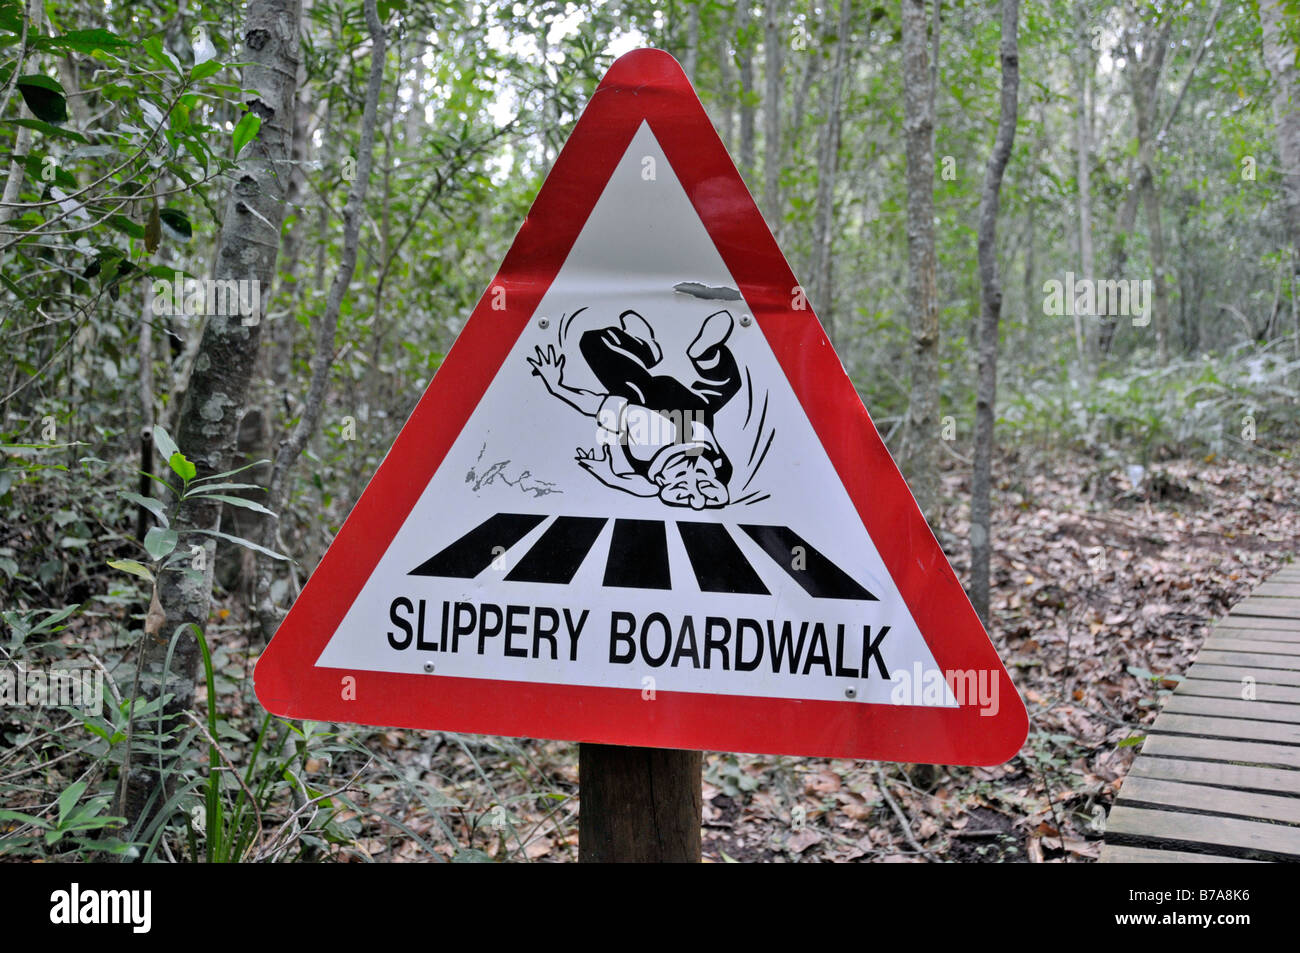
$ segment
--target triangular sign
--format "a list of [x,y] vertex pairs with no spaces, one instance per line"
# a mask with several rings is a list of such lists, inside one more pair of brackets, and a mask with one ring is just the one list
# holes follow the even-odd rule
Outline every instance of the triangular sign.
[[641,49],[616,60],[572,131],[496,277],[255,669],[257,695],[269,710],[284,717],[630,745],[958,764],[994,764],[1012,758],[1028,732],[1024,705],[683,71],[666,52]]

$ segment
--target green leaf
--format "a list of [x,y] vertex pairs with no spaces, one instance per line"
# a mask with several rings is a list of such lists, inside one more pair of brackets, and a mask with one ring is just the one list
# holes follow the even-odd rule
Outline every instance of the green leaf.
[[106,220],[110,226],[134,239],[145,239],[146,235],[144,227],[122,214],[112,214]]
[[241,119],[233,131],[233,140],[234,154],[237,158],[243,147],[257,135],[262,119],[254,113],[248,111]]
[[55,79],[37,74],[29,74],[18,79],[17,85],[29,109],[37,118],[50,123],[59,123],[67,120],[66,98],[63,88]]
[[189,498],[199,497],[216,500],[235,506],[251,510],[274,517],[275,513],[260,503],[246,499],[218,493],[199,493],[195,494],[189,494]]
[[184,133],[190,124],[190,114],[189,107],[179,101],[172,110],[169,116],[169,131],[178,135]]
[[40,50],[70,50],[90,54],[98,50],[109,50],[132,46],[132,41],[124,39],[104,29],[72,30],[58,36],[37,38],[31,42],[32,48]]
[[161,209],[160,216],[162,225],[173,233],[173,237],[182,242],[188,242],[192,237],[192,228],[188,218],[183,212],[170,208]]
[[154,442],[160,454],[166,459],[170,459],[173,454],[177,453],[179,449],[165,429],[156,424],[153,429]]
[[76,781],[61,793],[57,801],[58,809],[58,817],[57,826],[61,827],[70,810],[80,798],[87,786],[86,781]]
[[61,128],[41,120],[29,118],[15,118],[6,121],[17,126],[24,126],[40,132],[46,136],[70,139],[82,143],[88,143],[87,139],[75,130]]
[[476,848],[458,850],[453,856],[451,862],[456,863],[492,863],[492,858],[485,852]]
[[219,490],[242,489],[249,489],[262,490],[265,488],[257,484],[237,483],[221,483],[208,485],[202,481],[195,481],[195,485],[196,491],[206,494]]
[[215,60],[209,60],[193,67],[191,71],[191,79],[198,81],[208,78],[218,72],[223,68],[223,64]]
[[75,604],[49,614],[39,623],[31,628],[27,633],[28,636],[35,634],[46,629],[51,628],[69,616],[79,608],[81,604]]
[[121,560],[111,560],[106,563],[109,567],[135,575],[152,583],[155,580],[153,574],[149,568],[135,560],[125,559]]
[[245,465],[236,469],[215,474],[200,480],[194,481],[198,484],[231,476],[249,469],[272,462],[268,459],[262,459]]
[[197,472],[195,465],[184,456],[180,451],[177,451],[169,457],[168,462],[172,470],[186,482],[194,478]]
[[1122,748],[1136,745],[1145,740],[1146,736],[1140,735],[1133,735],[1135,736],[1130,736],[1120,741],[1117,746]]
[[165,69],[170,67],[177,70],[177,72],[183,72],[179,62],[163,45],[161,36],[155,34],[145,39],[141,45],[145,52],[157,63]]
[[289,556],[275,552],[251,541],[214,530],[197,530],[193,532],[222,539],[282,561],[291,561]]
[[157,250],[161,241],[161,225],[159,209],[155,198],[150,211],[145,227],[144,238],[146,251],[151,254]]
[[174,550],[178,540],[177,531],[156,526],[150,528],[144,540],[144,546],[150,557],[156,561],[162,560]]
[[143,496],[134,492],[124,491],[119,493],[119,496],[128,501],[148,509],[161,523],[165,527],[170,525],[166,510],[166,505],[158,499]]
[[50,826],[49,822],[41,818],[16,811],[5,809],[0,809],[0,821],[14,820],[33,825],[42,829],[48,829]]

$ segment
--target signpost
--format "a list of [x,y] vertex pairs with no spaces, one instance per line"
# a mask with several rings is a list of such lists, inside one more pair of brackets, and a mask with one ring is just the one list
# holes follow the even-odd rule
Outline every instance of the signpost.
[[700,749],[942,763],[995,764],[1014,756],[1028,732],[1024,705],[685,75],[668,53],[641,49],[613,64],[563,148],[492,284],[258,664],[255,689],[266,708],[285,717],[580,741],[582,796],[580,835],[583,859],[699,859]]

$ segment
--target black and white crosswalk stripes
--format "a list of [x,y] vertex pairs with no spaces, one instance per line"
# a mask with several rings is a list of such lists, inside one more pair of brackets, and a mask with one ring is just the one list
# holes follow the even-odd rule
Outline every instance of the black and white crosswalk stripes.
[[[682,544],[699,589],[704,592],[767,595],[771,590],[732,536],[739,531],[749,538],[813,598],[878,601],[871,593],[794,531],[784,526],[745,524],[729,527],[713,522],[675,520],[671,523]],[[602,579],[604,587],[670,591],[673,587],[668,548],[667,521],[615,518]],[[506,582],[569,584],[587,558],[609,519],[602,517],[557,516],[506,574]],[[548,519],[538,514],[497,513],[409,572],[414,576],[474,578]]]

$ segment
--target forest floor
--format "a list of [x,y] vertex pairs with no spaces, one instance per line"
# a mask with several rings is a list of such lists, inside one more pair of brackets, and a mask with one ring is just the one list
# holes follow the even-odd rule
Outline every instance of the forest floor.
[[[1002,472],[1018,475],[1002,484],[996,497],[993,638],[1030,710],[1031,734],[1019,757],[997,768],[959,768],[784,757],[706,754],[704,789],[704,853],[708,861],[980,861],[1077,862],[1097,859],[1106,813],[1136,751],[1134,743],[1192,659],[1213,622],[1300,549],[1300,466],[1293,462],[1171,461],[1152,465],[1138,488],[1119,470],[1100,470],[1085,460],[1048,463],[1028,454],[1003,461]],[[389,732],[381,736],[396,763],[435,766],[441,793],[461,806],[443,813],[463,850],[549,861],[576,858],[578,782],[575,745]],[[955,506],[945,516],[943,541],[960,579],[967,575],[965,506]],[[420,859],[421,849],[391,827],[362,842],[377,860]],[[951,474],[944,483],[948,499],[969,498],[964,475]],[[425,810],[415,808],[401,820],[417,833],[434,827]],[[493,824],[487,790],[508,812],[509,824]],[[433,849],[450,857],[458,849],[445,842]]]
[[[926,861],[1086,862],[1097,858],[1107,813],[1147,726],[1201,646],[1209,625],[1300,550],[1300,465],[1258,452],[1263,462],[1173,460],[1151,465],[1136,488],[1122,469],[1034,450],[1001,458],[997,472],[1010,475],[995,493],[992,637],[1031,713],[1030,736],[1016,759],[991,769],[706,753],[704,775],[704,855],[709,862]],[[305,734],[274,728],[295,759],[262,809],[264,833],[283,833],[290,786],[320,796],[315,826],[277,857],[341,861],[524,860],[551,862],[577,859],[578,746],[567,743],[304,723]],[[265,713],[251,696],[251,670],[261,644],[243,610],[245,596],[220,595],[210,623],[226,757],[241,766]],[[968,576],[966,505],[953,502],[941,516],[941,539],[960,579]],[[119,639],[126,620],[103,613],[61,633],[69,649]],[[46,787],[63,790],[53,777],[14,792],[14,808],[36,812]],[[947,500],[968,500],[967,476],[954,471],[944,479]],[[66,785],[85,768],[84,759],[59,758]],[[202,773],[207,750],[191,747],[195,773]]]

